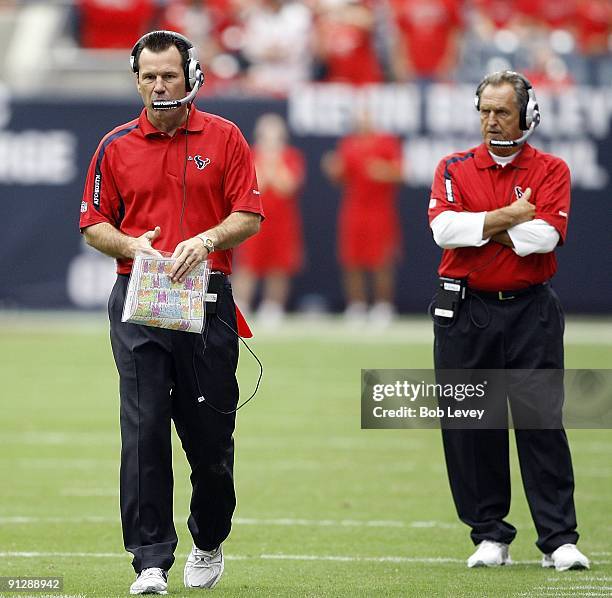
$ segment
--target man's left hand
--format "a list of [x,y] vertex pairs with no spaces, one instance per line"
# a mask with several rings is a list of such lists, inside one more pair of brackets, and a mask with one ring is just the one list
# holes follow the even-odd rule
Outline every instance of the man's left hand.
[[176,260],[170,273],[172,282],[183,282],[188,274],[199,264],[208,258],[208,250],[201,239],[196,236],[178,244],[175,249],[172,255]]

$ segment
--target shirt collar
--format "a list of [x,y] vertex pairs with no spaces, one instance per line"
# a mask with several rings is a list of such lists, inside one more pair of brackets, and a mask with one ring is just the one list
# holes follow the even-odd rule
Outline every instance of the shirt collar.
[[[203,130],[205,123],[205,119],[204,114],[196,109],[192,106],[189,113],[187,130],[190,132],[200,132]],[[144,136],[162,135],[165,133],[155,127],[148,119],[146,108],[143,108],[139,118],[139,126]],[[177,132],[185,129],[185,125],[181,125],[177,130]]]
[[[511,163],[506,166],[508,168],[512,167],[522,169],[528,169],[535,153],[534,148],[525,142],[521,151]],[[483,143],[476,148],[474,156],[475,164],[479,169],[484,169],[496,167],[497,164],[489,153],[486,144]]]

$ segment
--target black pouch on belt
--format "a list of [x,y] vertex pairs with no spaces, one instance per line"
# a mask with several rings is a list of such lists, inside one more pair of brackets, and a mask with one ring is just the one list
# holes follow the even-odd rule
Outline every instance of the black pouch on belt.
[[443,277],[439,277],[439,290],[436,296],[434,312],[434,316],[449,318],[454,318],[456,314],[459,305],[465,297],[467,282],[463,279],[458,279]]
[[218,301],[222,293],[225,280],[225,274],[215,272],[210,274],[207,292],[205,296],[205,311],[206,315],[215,314],[217,310]]

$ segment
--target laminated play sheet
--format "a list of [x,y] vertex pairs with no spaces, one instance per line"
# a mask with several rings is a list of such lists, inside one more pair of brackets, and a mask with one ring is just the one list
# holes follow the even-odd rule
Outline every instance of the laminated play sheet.
[[208,284],[210,273],[208,261],[201,263],[190,272],[182,283],[173,283],[169,275],[175,260],[166,256],[155,257],[138,253],[134,260],[121,321],[150,326],[197,333],[203,331],[205,316],[205,304],[204,299]]

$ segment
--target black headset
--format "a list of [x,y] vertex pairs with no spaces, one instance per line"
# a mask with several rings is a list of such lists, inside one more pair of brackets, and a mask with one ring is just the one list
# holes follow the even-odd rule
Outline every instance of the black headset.
[[150,36],[158,34],[166,34],[176,41],[182,42],[186,45],[188,56],[187,60],[183,66],[186,86],[186,91],[190,91],[194,89],[198,83],[200,87],[204,80],[204,74],[199,63],[196,50],[193,44],[184,36],[176,32],[167,30],[159,30],[150,32],[142,36],[135,44],[132,49],[130,56],[130,63],[131,69],[136,75],[139,71],[139,67],[137,58],[142,46]]
[[[526,131],[530,129],[532,125],[537,126],[541,120],[539,108],[533,87],[529,80],[518,72],[508,70],[503,72],[516,77],[521,80],[528,95],[528,101],[520,106],[519,121],[519,126],[521,130]],[[476,90],[474,98],[474,103],[477,110],[480,111],[480,97],[484,87],[490,83],[489,79],[490,75],[487,75],[479,84]]]

